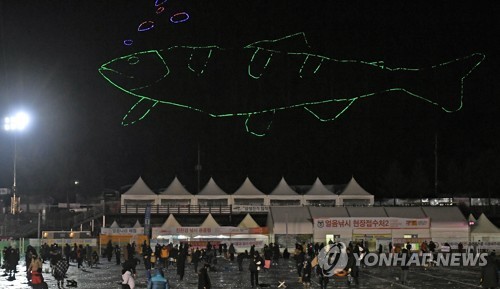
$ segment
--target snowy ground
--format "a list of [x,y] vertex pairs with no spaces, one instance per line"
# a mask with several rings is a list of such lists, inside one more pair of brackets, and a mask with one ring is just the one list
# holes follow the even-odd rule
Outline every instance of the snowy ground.
[[[479,283],[480,267],[436,267],[425,270],[419,267],[410,269],[408,285],[401,285],[397,279],[401,271],[399,267],[370,267],[361,269],[359,286],[352,285],[348,287],[346,283],[330,280],[327,288],[373,288],[377,289],[388,288],[452,288],[461,289],[480,288]],[[88,289],[122,289],[118,283],[121,279],[121,266],[115,264],[113,259],[111,263],[106,260],[101,260],[97,268],[87,268],[79,269],[72,263],[68,271],[68,278],[78,281],[78,288]],[[213,289],[246,288],[251,288],[247,260],[243,263],[244,271],[239,273],[236,262],[231,263],[219,257],[218,260],[217,271],[209,273]],[[286,261],[280,260],[281,264],[259,274],[259,281],[264,287],[277,288],[279,284],[278,280],[286,280],[287,289],[303,288],[302,284],[298,283],[298,277],[293,260]],[[174,267],[166,271],[166,276],[169,280],[172,289],[180,289],[197,288],[197,277],[191,264],[187,264],[185,278],[180,282]],[[24,262],[18,266],[18,272],[14,281],[8,281],[6,276],[0,276],[0,289],[24,289],[31,288],[27,283]],[[147,288],[145,271],[143,265],[138,264],[137,288]],[[48,273],[43,273],[44,277],[50,288],[57,288],[54,278]],[[320,288],[317,278],[313,277],[312,288]],[[44,264],[44,272],[48,272],[49,268],[48,264]]]

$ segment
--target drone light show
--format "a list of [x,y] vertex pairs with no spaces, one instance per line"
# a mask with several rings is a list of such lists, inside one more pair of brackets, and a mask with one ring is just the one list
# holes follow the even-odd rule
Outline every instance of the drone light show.
[[[463,105],[464,83],[469,74],[486,58],[483,53],[475,53],[421,68],[409,67],[391,67],[380,61],[370,61],[351,59],[337,59],[312,52],[304,33],[300,32],[276,39],[256,41],[238,49],[223,48],[216,45],[200,46],[179,45],[160,50],[146,50],[115,58],[103,64],[99,69],[100,74],[113,86],[138,100],[123,117],[122,126],[131,125],[143,119],[161,103],[202,113],[214,118],[232,117],[244,119],[244,125],[247,132],[256,136],[265,136],[279,111],[303,109],[318,120],[325,122],[337,119],[346,113],[353,104],[369,97],[402,94],[421,100],[448,113],[459,111]],[[435,83],[432,89],[423,89],[421,83]]]
[[[155,16],[159,19],[153,20],[145,20],[140,23],[137,28],[137,32],[146,32],[154,29],[157,24],[160,20],[166,10],[165,6],[168,0],[156,0],[154,4],[154,10],[156,15]],[[190,16],[187,12],[183,11],[181,12],[175,12],[170,15],[170,17],[166,16],[171,24],[176,24],[183,23],[189,20]],[[134,43],[133,39],[125,39],[122,43],[126,46],[132,46]]]

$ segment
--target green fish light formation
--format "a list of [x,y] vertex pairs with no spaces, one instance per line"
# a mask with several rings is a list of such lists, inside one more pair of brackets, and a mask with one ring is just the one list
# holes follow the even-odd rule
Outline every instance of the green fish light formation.
[[232,117],[244,119],[246,131],[256,136],[263,136],[270,130],[273,119],[279,112],[292,109],[303,109],[322,122],[332,121],[340,117],[357,101],[373,96],[383,96],[396,93],[408,95],[437,107],[448,113],[455,112],[463,108],[464,81],[485,58],[485,54],[477,53],[421,68],[391,67],[380,61],[369,61],[332,58],[312,52],[304,33],[298,33],[277,39],[257,41],[238,49],[226,49],[215,45],[199,46],[173,46],[165,49],[142,51],[119,57],[103,64],[99,69],[100,74],[113,86],[138,99],[122,119],[122,126],[131,125],[144,118],[161,103],[202,113],[214,118]]

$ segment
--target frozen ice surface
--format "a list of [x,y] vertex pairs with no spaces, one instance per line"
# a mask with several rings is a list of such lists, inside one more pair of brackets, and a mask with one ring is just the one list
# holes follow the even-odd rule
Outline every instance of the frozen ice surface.
[[[340,282],[331,279],[327,288],[372,288],[376,289],[397,288],[451,288],[462,289],[479,288],[480,267],[435,267],[427,269],[420,267],[411,267],[408,276],[408,285],[403,285],[398,281],[401,271],[400,267],[369,267],[361,269],[358,287],[354,285],[348,286],[344,281]],[[78,282],[78,288],[85,289],[122,289],[119,283],[121,279],[121,266],[115,264],[114,259],[110,262],[102,259],[96,268],[77,268],[76,264],[72,263],[68,271],[68,279],[72,279]],[[239,272],[236,262],[230,262],[218,256],[218,263],[215,267],[217,271],[209,273],[213,289],[250,288],[250,275],[248,269],[248,259],[243,262],[243,271]],[[286,260],[280,259],[280,264],[266,271],[260,271],[259,280],[263,288],[278,288],[279,280],[285,280],[287,289],[304,288],[298,281],[298,276],[294,260]],[[166,270],[166,275],[172,289],[180,289],[197,288],[197,277],[192,264],[186,264],[184,280],[180,282],[176,272],[176,268],[172,266]],[[7,276],[3,276],[3,269],[0,273],[0,289],[31,289],[27,282],[24,262],[21,261],[14,281],[8,281]],[[142,263],[137,266],[136,288],[147,288],[145,269]],[[57,288],[56,282],[49,272],[49,266],[46,261],[44,265],[44,277],[50,288]],[[320,288],[316,278],[313,274],[313,280],[311,288]]]

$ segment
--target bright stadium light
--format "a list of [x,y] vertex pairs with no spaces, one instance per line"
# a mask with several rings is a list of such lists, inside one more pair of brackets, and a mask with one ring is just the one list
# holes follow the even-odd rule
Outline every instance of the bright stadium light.
[[6,117],[4,123],[4,129],[7,131],[21,131],[25,129],[29,123],[30,121],[29,115],[23,112],[19,112],[13,116],[9,117]]
[[19,112],[11,116],[4,118],[4,131],[14,131],[14,149],[13,166],[14,164],[13,171],[13,184],[12,188],[13,192],[13,196],[11,199],[11,213],[15,214],[19,212],[20,202],[20,198],[16,196],[16,186],[17,188],[16,179],[16,175],[17,169],[16,171],[17,161],[17,141],[16,132],[24,130],[28,125],[30,121],[30,118],[28,114],[24,112]]

